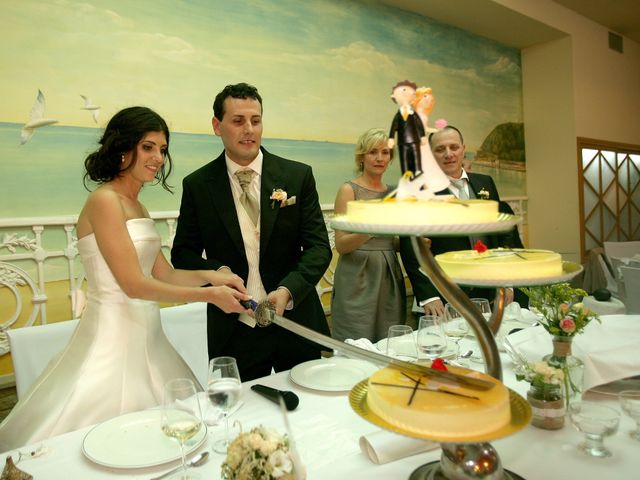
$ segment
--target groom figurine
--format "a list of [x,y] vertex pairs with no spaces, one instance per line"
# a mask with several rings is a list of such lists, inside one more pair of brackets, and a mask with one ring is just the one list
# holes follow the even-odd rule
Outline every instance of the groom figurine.
[[[401,169],[403,174],[410,171],[412,180],[422,174],[422,168],[420,147],[422,143],[426,143],[425,130],[419,115],[412,109],[412,103],[416,94],[417,85],[409,80],[404,80],[396,84],[392,89],[391,99],[398,104],[398,110],[393,119],[389,134],[388,147],[392,150],[397,143]],[[397,132],[397,142],[394,140]]]
[[[226,86],[216,97],[213,106],[212,130],[222,139],[224,151],[214,160],[187,176],[183,182],[183,191],[178,224],[171,254],[175,268],[228,270],[242,277],[255,302],[268,301],[275,307],[276,313],[329,336],[328,325],[315,287],[328,267],[332,254],[311,168],[307,165],[273,155],[261,147],[262,130],[262,99],[256,88],[245,83]],[[207,307],[209,357],[228,356],[236,358],[242,381],[269,375],[273,371],[287,370],[299,363],[320,357],[321,347],[275,325],[260,328],[249,315],[228,314],[211,304]]]

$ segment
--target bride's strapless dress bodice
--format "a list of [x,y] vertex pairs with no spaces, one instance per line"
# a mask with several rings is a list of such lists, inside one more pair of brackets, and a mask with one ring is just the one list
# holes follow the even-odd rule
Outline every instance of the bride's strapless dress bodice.
[[[0,426],[0,452],[106,420],[121,414],[160,405],[163,384],[170,379],[182,377],[191,378],[198,384],[190,369],[168,341],[161,326],[159,308],[156,302],[131,299],[121,290],[98,247],[95,237],[93,233],[78,240],[78,247],[88,283],[87,306],[69,344],[48,366]],[[127,228],[136,250],[142,272],[149,277],[161,246],[161,241],[152,219],[127,220]]]
[[[90,234],[78,240],[78,248],[88,284],[87,298],[94,301],[115,303],[128,301],[129,299],[120,288],[99,249],[94,234]],[[155,228],[154,220],[146,218],[139,218],[127,220],[127,228],[137,253],[141,270],[145,276],[151,276],[152,269],[156,258],[161,247],[161,239]]]

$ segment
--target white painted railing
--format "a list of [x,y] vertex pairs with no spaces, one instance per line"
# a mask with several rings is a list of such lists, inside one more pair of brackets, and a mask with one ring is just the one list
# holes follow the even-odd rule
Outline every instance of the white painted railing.
[[[74,234],[77,216],[61,216],[59,217],[36,217],[0,219],[0,288],[6,287],[14,299],[15,311],[6,319],[0,318],[0,355],[7,352],[6,330],[11,328],[26,308],[21,289],[27,289],[31,298],[32,310],[24,326],[47,323],[47,298],[45,287],[48,281],[69,280],[70,309],[68,318],[74,318],[74,291],[82,286],[83,274],[78,258],[77,239]],[[162,246],[167,256],[172,244],[178,215],[177,210],[151,213],[162,238]],[[330,267],[324,275],[324,281],[318,284],[317,293],[321,296],[332,291],[334,267]],[[505,198],[516,212],[526,220],[526,208],[527,196]],[[333,211],[333,205],[322,205],[326,224]],[[328,227],[331,245],[334,246],[334,234],[332,229]],[[329,314],[329,307],[325,305],[325,313]]]

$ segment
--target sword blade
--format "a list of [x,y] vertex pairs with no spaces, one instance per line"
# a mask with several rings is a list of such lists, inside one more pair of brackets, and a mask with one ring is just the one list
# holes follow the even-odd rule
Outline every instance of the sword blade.
[[449,385],[466,387],[476,390],[487,390],[493,387],[493,383],[482,379],[464,376],[440,370],[436,370],[426,366],[391,358],[385,355],[351,345],[337,340],[322,334],[276,314],[273,310],[269,310],[269,315],[271,322],[306,339],[327,347],[344,353],[351,357],[366,360],[378,365],[386,366],[419,374]]

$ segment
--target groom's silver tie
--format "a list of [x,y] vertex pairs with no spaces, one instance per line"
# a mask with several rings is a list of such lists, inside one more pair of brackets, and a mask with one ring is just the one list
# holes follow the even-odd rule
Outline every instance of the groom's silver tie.
[[252,221],[254,225],[257,225],[259,214],[259,209],[257,200],[251,192],[250,187],[252,179],[255,174],[254,170],[246,169],[236,171],[235,174],[239,181],[242,191],[240,198],[240,202]]
[[463,200],[469,199],[470,198],[466,188],[466,181],[463,177],[459,179],[450,181],[458,188],[458,199]]

